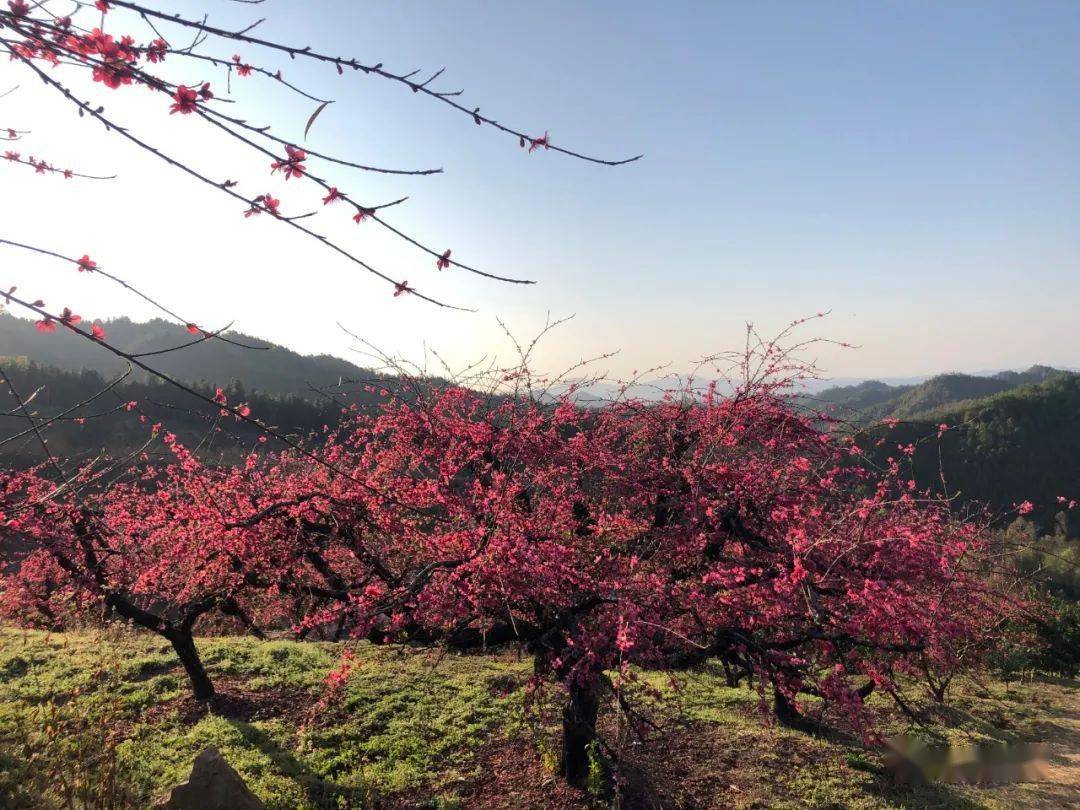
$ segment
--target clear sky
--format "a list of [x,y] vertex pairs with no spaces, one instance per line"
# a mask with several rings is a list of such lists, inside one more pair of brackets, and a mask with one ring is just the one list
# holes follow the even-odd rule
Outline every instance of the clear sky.
[[[852,2],[600,2],[378,2],[270,0],[261,6],[170,0],[168,11],[211,10],[211,21],[236,28],[262,15],[261,35],[405,69],[446,67],[444,89],[466,88],[465,102],[529,132],[550,131],[552,142],[613,157],[645,152],[643,161],[614,169],[589,165],[549,152],[526,155],[514,142],[388,82],[240,48],[247,60],[284,69],[285,77],[336,100],[317,121],[306,145],[352,159],[388,165],[445,167],[446,174],[427,178],[387,178],[317,165],[346,191],[373,201],[412,195],[387,218],[465,262],[540,282],[526,289],[436,269],[432,260],[331,208],[311,222],[395,277],[479,313],[449,313],[404,296],[267,217],[244,220],[241,207],[81,120],[16,65],[0,61],[0,90],[20,81],[23,90],[0,102],[0,124],[35,130],[20,148],[60,165],[121,175],[107,184],[32,176],[27,168],[0,166],[0,232],[76,255],[88,252],[104,266],[210,326],[235,320],[238,328],[303,350],[349,356],[350,341],[335,325],[338,321],[387,349],[415,356],[425,340],[458,363],[504,346],[495,316],[525,336],[551,315],[577,315],[546,342],[541,362],[550,369],[605,350],[622,350],[607,366],[617,374],[671,360],[678,368],[704,353],[735,347],[747,319],[770,331],[795,318],[829,308],[834,315],[812,331],[860,345],[857,351],[821,350],[821,363],[835,376],[886,376],[1080,362],[1080,4],[1074,1]],[[169,116],[162,98],[137,89],[112,91],[73,79],[75,88],[148,139],[216,176],[238,179],[252,193],[270,190],[293,212],[319,207],[314,190],[270,176],[266,160],[238,151],[191,117]],[[0,255],[0,283],[88,315],[150,315],[138,302],[69,269],[6,252]],[[299,140],[313,106],[254,76],[233,81],[237,105],[254,122],[274,122],[278,135]],[[224,84],[221,76],[170,57],[171,78]],[[203,49],[228,58],[237,48],[209,42]]]

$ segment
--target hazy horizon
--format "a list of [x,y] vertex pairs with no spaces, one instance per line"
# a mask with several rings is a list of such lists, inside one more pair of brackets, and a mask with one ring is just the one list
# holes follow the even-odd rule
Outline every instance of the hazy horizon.
[[[1080,372],[1080,365],[1059,365],[1036,361],[1017,366],[969,369],[961,368],[943,368],[905,375],[872,374],[868,376],[855,376],[833,375],[823,369],[820,376],[804,380],[803,384],[807,389],[817,391],[829,387],[855,385],[869,381],[875,381],[894,386],[920,383],[934,377],[950,374],[960,374],[972,376],[990,376],[1008,371],[1021,372],[1037,366],[1052,367],[1060,371]],[[374,366],[369,356],[359,349],[349,349],[342,351],[303,351],[280,341],[271,336],[260,335],[235,330],[240,334],[253,339],[274,343],[305,357],[328,356],[348,361],[362,368],[370,368]],[[640,385],[646,385],[658,382],[671,375],[662,369],[640,379]],[[609,367],[618,355],[600,362],[594,372]],[[0,312],[0,317],[7,315],[29,322],[33,319],[14,313]],[[107,327],[110,320],[125,318],[130,320],[129,316],[123,315],[99,319]],[[603,380],[616,381],[624,379],[616,374],[602,374]],[[535,369],[540,373],[560,373],[562,368],[546,368]],[[422,355],[403,357],[405,361],[420,362]],[[53,335],[46,335],[35,338],[42,340],[51,340]],[[586,376],[567,378],[571,380],[590,378]],[[145,323],[156,319],[151,318],[134,323]],[[64,333],[58,333],[61,339],[66,339]]]

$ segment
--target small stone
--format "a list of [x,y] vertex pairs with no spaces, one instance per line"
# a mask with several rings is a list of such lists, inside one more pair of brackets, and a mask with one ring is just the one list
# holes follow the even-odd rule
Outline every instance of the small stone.
[[206,749],[195,759],[192,771],[187,781],[174,787],[169,798],[155,806],[160,810],[265,810],[265,805],[252,793],[238,773],[232,768],[216,748],[212,746]]

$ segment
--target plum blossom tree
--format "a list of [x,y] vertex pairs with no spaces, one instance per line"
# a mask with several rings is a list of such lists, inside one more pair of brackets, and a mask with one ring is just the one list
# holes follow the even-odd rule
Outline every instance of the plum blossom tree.
[[[325,437],[318,462],[301,447],[251,456],[238,468],[208,468],[166,435],[176,461],[161,469],[145,464],[100,493],[82,485],[45,499],[48,484],[29,472],[8,477],[2,507],[38,548],[7,586],[6,606],[16,614],[53,621],[66,609],[101,603],[173,641],[200,696],[212,689],[198,663],[190,632],[197,618],[219,607],[249,628],[287,623],[298,633],[329,628],[334,637],[442,645],[462,650],[514,643],[532,655],[537,684],[553,681],[565,687],[562,770],[571,783],[583,784],[593,747],[618,772],[619,752],[596,728],[604,695],[614,694],[633,723],[638,715],[619,684],[634,679],[638,666],[673,671],[715,659],[771,688],[777,718],[808,730],[814,723],[800,712],[800,694],[820,696],[858,730],[869,734],[863,700],[876,688],[897,697],[896,676],[931,662],[955,666],[954,650],[1002,620],[1012,608],[990,570],[984,526],[952,516],[948,503],[917,491],[892,468],[879,472],[861,464],[860,448],[793,408],[785,388],[797,366],[771,341],[738,357],[740,376],[729,391],[687,384],[650,403],[623,394],[599,410],[575,403],[573,391],[544,395],[544,380],[524,367],[494,372],[495,383],[439,385],[414,377],[375,414],[345,408],[342,423]],[[95,528],[56,518],[58,514],[95,514]]]
[[[842,707],[856,727],[865,722],[862,701],[876,686],[894,692],[894,674],[927,659],[945,660],[955,644],[993,625],[1006,610],[987,572],[983,526],[954,519],[946,503],[916,491],[892,469],[879,474],[858,464],[858,446],[822,431],[811,418],[795,412],[783,392],[792,366],[775,342],[740,357],[741,381],[729,393],[680,387],[655,404],[623,396],[599,410],[581,408],[567,394],[547,403],[536,397],[482,395],[464,388],[419,388],[409,400],[394,399],[380,415],[345,425],[331,442],[335,457],[394,495],[341,522],[331,508],[315,530],[342,545],[330,558],[349,561],[332,575],[348,594],[326,595],[326,607],[310,614],[309,621],[342,623],[354,634],[441,643],[462,649],[513,640],[532,652],[538,678],[553,677],[565,684],[563,773],[578,785],[586,778],[590,744],[616,754],[595,732],[600,695],[612,672],[629,679],[632,665],[676,669],[714,658],[744,669],[773,687],[776,713],[783,722],[809,728],[798,709],[799,693],[819,695]],[[346,481],[335,501],[356,501]],[[530,388],[527,368],[509,375]]]

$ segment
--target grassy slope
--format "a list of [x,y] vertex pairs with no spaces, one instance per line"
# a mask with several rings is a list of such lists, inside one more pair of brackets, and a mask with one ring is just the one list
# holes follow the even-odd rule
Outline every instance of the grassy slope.
[[[360,645],[356,665],[341,696],[318,706],[324,676],[339,663],[340,650],[332,645],[226,638],[199,641],[222,696],[209,713],[186,696],[182,675],[166,646],[149,636],[123,633],[48,635],[0,628],[0,807],[63,807],[62,794],[111,792],[113,805],[143,806],[185,777],[196,754],[208,745],[216,745],[271,808],[380,806],[463,807],[580,807],[589,803],[553,777],[553,708],[525,711],[523,697],[530,666],[510,656],[436,656]],[[1068,783],[1075,772],[1063,768],[1055,783],[996,789],[936,787],[913,790],[891,787],[876,755],[852,740],[821,740],[761,724],[755,692],[728,688],[712,673],[685,676],[677,692],[659,675],[648,678],[658,690],[651,712],[663,729],[635,747],[634,760],[659,798],[682,806],[981,807],[1015,803],[1063,806],[1079,796]],[[1080,739],[1080,703],[1074,686],[989,687],[990,691],[968,684],[928,734],[950,740],[1039,738],[1059,741],[1065,755]],[[613,715],[603,722],[611,739],[618,735]],[[884,728],[899,731],[895,718],[883,713]]]

